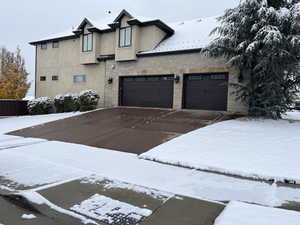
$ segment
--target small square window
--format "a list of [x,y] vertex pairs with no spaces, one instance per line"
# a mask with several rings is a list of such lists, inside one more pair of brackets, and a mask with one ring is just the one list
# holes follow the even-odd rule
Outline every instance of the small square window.
[[58,81],[59,80],[59,76],[57,75],[53,75],[52,77],[52,81]]
[[52,44],[52,48],[59,48],[59,41],[53,41]]
[[86,82],[86,76],[84,75],[77,75],[73,76],[73,82],[76,83],[82,83]]
[[41,49],[47,49],[47,43],[42,43],[41,45]]
[[46,81],[46,76],[40,76],[40,81]]

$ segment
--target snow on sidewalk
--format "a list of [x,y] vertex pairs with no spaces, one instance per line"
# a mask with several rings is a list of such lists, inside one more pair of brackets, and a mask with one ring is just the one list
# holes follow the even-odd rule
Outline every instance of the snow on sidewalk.
[[80,145],[53,141],[33,145],[4,150],[0,151],[0,176],[20,185],[32,186],[56,182],[67,181],[74,178],[85,177],[94,174],[111,179],[129,183],[181,195],[202,199],[206,199],[220,201],[225,201],[236,200],[261,204],[271,206],[278,206],[291,201],[299,201],[300,189],[272,186],[266,183],[230,177],[223,175],[210,173],[166,165],[145,160],[141,160],[134,154],[126,153]]
[[192,168],[206,170],[247,177],[266,179],[274,179],[278,181],[291,180],[300,183],[300,166],[299,162],[300,154],[299,148],[300,144],[300,122],[290,122],[286,120],[272,121],[274,120],[255,120],[241,119],[221,122],[204,128],[199,129],[174,139],[168,142],[156,147],[140,156],[142,158]]
[[[39,143],[47,141],[48,140],[43,139],[33,138],[23,138],[19,137],[21,138],[9,139],[8,139],[1,141],[0,141],[0,150],[11,148],[27,145],[30,145]],[[1,136],[0,135],[0,140],[1,140]]]
[[274,225],[300,225],[300,213],[298,212],[280,209],[277,209],[265,207],[238,202],[230,202],[225,209],[221,214],[215,221],[215,225]]
[[[63,164],[58,164],[36,156],[29,153],[20,151],[18,152],[12,148],[10,149],[0,151],[0,177],[4,178],[8,181],[11,181],[9,186],[14,188],[18,188],[18,186],[25,187],[33,187],[39,185],[43,185],[61,181],[70,179],[74,179],[80,177],[88,175],[87,171],[83,171],[79,169],[71,167],[66,166]],[[28,148],[34,148],[34,146],[39,145],[38,144],[28,146]],[[59,153],[56,151],[57,157],[59,157]],[[43,151],[43,148],[40,148],[40,151]],[[50,151],[52,149],[47,149]]]

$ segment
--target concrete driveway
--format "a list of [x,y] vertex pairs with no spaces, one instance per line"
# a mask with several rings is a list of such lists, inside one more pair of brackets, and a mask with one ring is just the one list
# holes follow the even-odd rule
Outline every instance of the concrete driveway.
[[112,108],[95,111],[78,116],[65,119],[30,128],[19,130],[8,134],[26,137],[32,137],[81,144],[96,147],[116,150],[133,153],[140,154],[154,147],[180,135],[208,125],[218,121],[230,118],[219,112],[197,111],[183,111],[156,109],[134,108]]

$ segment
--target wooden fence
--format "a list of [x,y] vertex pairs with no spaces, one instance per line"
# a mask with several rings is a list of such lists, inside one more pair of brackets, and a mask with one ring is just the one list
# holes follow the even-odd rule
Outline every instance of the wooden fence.
[[1,100],[0,98],[0,116],[12,116],[27,115],[28,113],[27,106],[27,102],[29,101],[23,100]]

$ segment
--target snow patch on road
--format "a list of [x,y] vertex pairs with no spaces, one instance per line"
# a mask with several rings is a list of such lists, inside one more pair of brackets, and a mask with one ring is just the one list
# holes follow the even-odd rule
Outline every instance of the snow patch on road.
[[138,224],[140,220],[152,214],[152,210],[144,208],[140,208],[132,205],[97,194],[93,195],[93,196],[77,205],[72,206],[70,209],[94,219],[98,220],[105,223],[112,224]]
[[23,219],[32,220],[30,219],[34,219],[37,217],[35,215],[31,214],[24,214],[20,217]]

